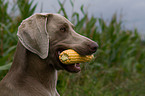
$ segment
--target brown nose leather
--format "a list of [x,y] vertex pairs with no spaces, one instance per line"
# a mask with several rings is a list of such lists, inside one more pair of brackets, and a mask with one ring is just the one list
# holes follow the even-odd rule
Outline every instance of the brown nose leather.
[[95,42],[91,42],[93,43],[89,43],[88,45],[90,49],[90,51],[94,51],[93,52],[97,51],[98,47],[99,47],[97,43]]

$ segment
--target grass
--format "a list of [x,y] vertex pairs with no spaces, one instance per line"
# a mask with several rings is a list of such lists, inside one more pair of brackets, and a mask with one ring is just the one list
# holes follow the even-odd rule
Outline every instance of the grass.
[[[65,18],[71,18],[70,21],[76,26],[75,31],[97,42],[100,46],[95,56],[96,57],[93,61],[88,64],[85,63],[81,65],[82,69],[81,73],[76,74],[72,74],[65,71],[59,71],[57,88],[61,96],[145,96],[145,74],[144,76],[145,68],[145,45],[144,41],[142,41],[137,29],[131,30],[124,29],[122,24],[124,24],[120,18],[119,20],[115,13],[107,24],[104,19],[94,17],[88,18],[88,14],[84,12],[83,4],[80,9],[84,17],[80,18],[80,13],[72,12],[72,16],[68,17],[66,10],[65,12],[64,4],[66,3],[62,3],[58,0],[58,4],[60,5],[60,10],[59,8],[58,13],[64,14]],[[17,41],[18,40],[16,35],[17,29],[21,21],[34,13],[37,4],[32,5],[34,1],[28,2],[25,0],[20,0],[14,3],[14,8],[13,6],[10,13],[8,13],[8,9],[9,3],[3,0],[0,0],[0,33],[0,73],[0,80],[4,77],[10,67],[16,47]],[[73,1],[71,0],[70,1],[73,9],[74,6]],[[20,13],[15,16],[14,13],[18,11]]]

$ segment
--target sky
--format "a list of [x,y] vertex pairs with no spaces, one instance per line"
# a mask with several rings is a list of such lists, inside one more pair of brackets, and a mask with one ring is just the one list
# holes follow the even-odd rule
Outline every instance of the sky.
[[[129,29],[134,30],[132,29],[137,28],[140,33],[145,35],[145,0],[71,0],[73,1],[74,1],[74,9],[72,9],[70,2],[69,2],[70,0],[66,0],[65,5],[66,10],[70,17],[73,10],[79,12],[81,13],[80,8],[80,7],[83,3],[84,7],[84,9],[87,13],[88,11],[89,16],[102,17],[107,21],[107,20],[109,21],[115,12],[120,16],[120,14],[122,15],[122,19],[124,23],[126,29]],[[60,7],[57,0],[34,0],[34,4],[37,3],[38,3],[38,5],[36,9],[36,13],[39,13],[42,7],[42,12],[51,13],[56,13],[59,9]],[[62,2],[65,0],[59,0]]]

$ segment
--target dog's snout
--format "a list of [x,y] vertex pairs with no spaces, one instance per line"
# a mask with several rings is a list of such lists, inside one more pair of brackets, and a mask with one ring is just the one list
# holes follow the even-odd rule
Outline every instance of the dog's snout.
[[88,44],[89,49],[93,52],[96,52],[99,46],[98,45],[96,42],[93,42]]

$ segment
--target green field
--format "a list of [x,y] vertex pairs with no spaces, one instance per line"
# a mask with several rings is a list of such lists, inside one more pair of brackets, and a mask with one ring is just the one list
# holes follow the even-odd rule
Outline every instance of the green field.
[[[69,73],[65,71],[59,71],[57,88],[61,96],[145,96],[145,41],[142,40],[140,35],[137,29],[129,30],[124,27],[122,19],[115,14],[112,14],[112,19],[111,17],[109,23],[102,18],[98,18],[94,17],[89,18],[87,12],[86,14],[82,5],[80,9],[84,17],[80,18],[80,14],[76,12],[72,12],[71,17],[68,17],[68,15],[63,4],[58,0],[60,7],[57,13],[62,13],[66,18],[70,18],[69,20],[75,25],[75,31],[95,41],[99,44],[99,48],[95,55],[95,59],[88,64],[88,63],[81,64],[82,70],[80,73],[74,74]],[[18,39],[16,35],[18,27],[23,20],[28,17],[32,15],[35,11],[37,4],[34,4],[33,1],[29,2],[26,0],[19,0],[13,4],[9,13],[8,10],[10,3],[4,0],[0,0],[0,81],[4,77],[10,67],[12,63],[15,50]],[[74,5],[73,2],[70,0],[73,9]]]

